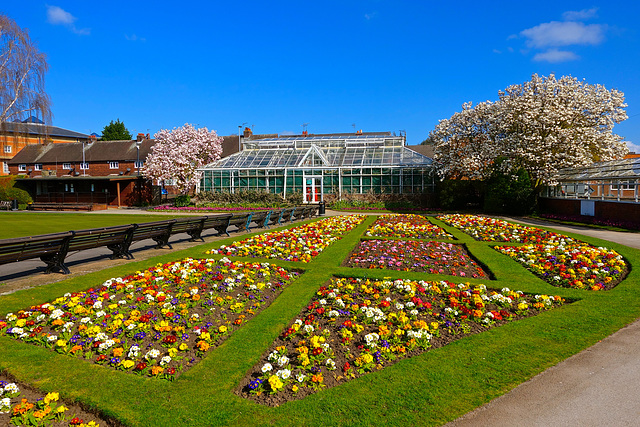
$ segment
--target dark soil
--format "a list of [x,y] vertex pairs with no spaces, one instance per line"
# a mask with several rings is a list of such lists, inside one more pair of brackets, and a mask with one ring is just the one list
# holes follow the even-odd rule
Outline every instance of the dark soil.
[[[81,403],[68,401],[61,398],[56,402],[58,406],[63,405],[69,409],[65,413],[65,422],[57,422],[48,425],[55,427],[67,427],[72,419],[76,417],[80,419],[85,423],[93,421],[101,427],[119,427],[124,425],[117,421],[108,419],[95,411],[85,409]],[[20,391],[19,395],[11,398],[12,407],[21,402],[23,398],[27,399],[29,403],[34,403],[38,400],[44,398],[46,394],[25,384],[15,381],[15,379],[7,373],[0,372],[0,384],[3,382],[16,384]],[[11,426],[11,412],[4,414],[0,414],[0,426]]]

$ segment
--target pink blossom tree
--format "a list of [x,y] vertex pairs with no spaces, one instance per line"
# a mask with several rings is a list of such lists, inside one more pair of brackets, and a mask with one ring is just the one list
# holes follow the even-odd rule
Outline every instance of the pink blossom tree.
[[222,138],[218,136],[215,131],[209,131],[206,127],[197,129],[190,123],[172,130],[162,129],[155,134],[156,143],[152,148],[152,152],[147,158],[142,171],[147,178],[160,180],[169,179],[176,179],[176,186],[181,194],[187,194],[197,185],[201,174],[196,170],[200,167],[219,159],[222,152]]

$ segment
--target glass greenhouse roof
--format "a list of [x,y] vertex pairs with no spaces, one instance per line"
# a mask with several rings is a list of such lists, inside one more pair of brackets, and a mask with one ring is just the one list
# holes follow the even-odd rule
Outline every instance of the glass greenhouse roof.
[[252,169],[297,168],[384,167],[404,166],[415,167],[427,167],[432,165],[432,159],[406,148],[402,137],[379,135],[374,136],[366,135],[354,136],[287,138],[272,138],[246,142],[242,151],[205,166],[200,169]]
[[629,179],[640,178],[640,158],[631,158],[629,159],[623,159],[604,162],[598,162],[586,167],[576,168],[568,168],[560,170],[558,181],[582,181],[599,180],[622,179]]

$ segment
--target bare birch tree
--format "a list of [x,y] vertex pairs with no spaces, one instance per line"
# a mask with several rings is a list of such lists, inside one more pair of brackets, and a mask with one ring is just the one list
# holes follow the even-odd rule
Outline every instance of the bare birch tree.
[[27,30],[19,27],[11,18],[0,14],[0,124],[7,122],[22,121],[27,118],[34,116],[47,123],[51,121],[50,100],[44,89],[45,74],[48,69],[46,55],[38,51],[37,47],[30,37]]

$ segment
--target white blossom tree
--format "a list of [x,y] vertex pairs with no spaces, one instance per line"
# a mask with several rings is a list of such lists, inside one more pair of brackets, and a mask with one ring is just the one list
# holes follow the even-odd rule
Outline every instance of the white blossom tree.
[[162,129],[154,135],[156,142],[146,160],[142,172],[147,178],[160,180],[175,179],[178,190],[183,194],[188,194],[196,185],[201,177],[197,168],[219,159],[222,152],[222,138],[217,136],[216,131],[209,131],[206,127],[196,129],[192,124],[185,124],[184,126],[170,130]]
[[436,142],[434,159],[440,167],[439,172],[442,177],[466,176],[472,178],[486,178],[498,158],[503,172],[513,172],[523,167],[529,174],[536,187],[545,184],[554,184],[559,168],[586,166],[594,162],[621,158],[629,151],[622,137],[613,133],[613,126],[627,118],[623,93],[615,89],[607,90],[603,85],[591,85],[570,76],[564,76],[557,80],[553,74],[548,77],[533,74],[531,81],[511,86],[499,93],[499,101],[482,103],[472,108],[470,104],[463,104],[463,112],[454,114],[450,119],[442,120],[430,134]]

